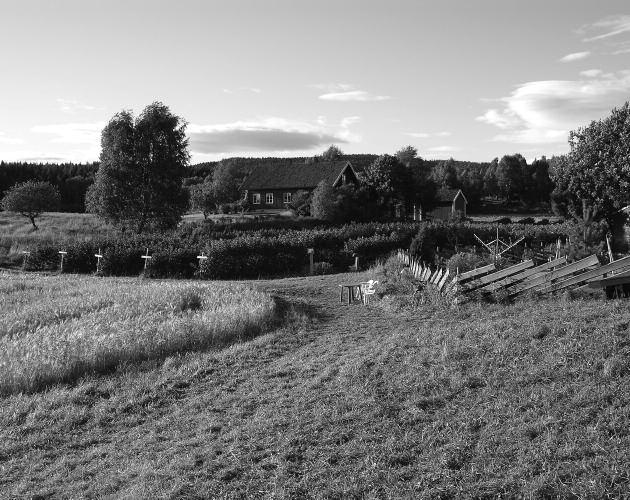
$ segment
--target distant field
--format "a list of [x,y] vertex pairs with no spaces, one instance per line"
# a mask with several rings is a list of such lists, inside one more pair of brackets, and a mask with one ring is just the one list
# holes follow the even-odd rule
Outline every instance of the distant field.
[[67,241],[86,241],[98,236],[103,236],[113,232],[114,228],[91,214],[67,213],[58,213],[52,212],[43,214],[36,220],[39,230],[34,230],[29,220],[17,214],[0,212],[0,262],[4,258],[21,254],[22,250],[27,250],[30,246],[42,243],[62,244]]
[[[449,308],[427,304],[415,309],[398,309],[396,301],[374,301],[369,307],[339,305],[338,283],[369,278],[371,272],[251,282],[257,289],[299,304],[312,317],[227,348],[175,354],[162,361],[124,364],[111,374],[91,375],[32,394],[15,394],[0,399],[0,497],[5,498],[481,498],[626,498],[630,487],[628,460],[630,452],[630,312],[627,300],[606,301],[596,298],[577,298],[569,294],[549,300],[526,299],[511,305],[475,303]],[[36,309],[35,299],[42,299],[41,315],[12,316],[4,326],[23,332],[15,340],[30,337],[45,346],[69,325],[85,322],[87,338],[101,338],[104,345],[125,345],[137,337],[159,346],[167,324],[186,324],[179,313],[166,311],[179,301],[180,291],[169,283],[79,279],[76,294],[66,290],[65,307],[50,301],[48,291],[70,289],[70,281],[46,283],[13,281],[8,297],[22,297]],[[47,366],[33,343],[34,360],[24,359],[28,366]],[[28,317],[41,318],[41,327],[28,322]],[[102,310],[89,312],[87,302]],[[82,337],[69,335],[67,345]],[[81,317],[68,317],[78,309]],[[237,299],[228,293],[226,303]]]
[[99,279],[74,276],[42,276],[0,272],[0,394],[35,389],[54,382],[73,379],[87,372],[109,370],[124,362],[161,358],[174,353],[226,344],[265,330],[275,317],[275,303],[267,294],[254,291],[246,285],[215,283],[194,285],[184,282],[160,282],[135,279]]

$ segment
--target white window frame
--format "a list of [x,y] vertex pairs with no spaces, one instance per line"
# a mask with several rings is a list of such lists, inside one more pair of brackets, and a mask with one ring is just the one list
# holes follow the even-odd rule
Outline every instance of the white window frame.
[[292,193],[290,192],[284,192],[283,195],[283,201],[285,204],[293,202],[292,201]]
[[265,204],[270,205],[272,205],[274,202],[274,194],[272,193],[266,193],[265,198]]
[[258,205],[256,204],[261,204],[261,194],[259,193],[252,193],[252,204]]

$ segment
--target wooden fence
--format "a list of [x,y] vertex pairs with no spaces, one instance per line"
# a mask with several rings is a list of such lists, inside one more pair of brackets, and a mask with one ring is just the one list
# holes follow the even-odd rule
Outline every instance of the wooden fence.
[[[597,287],[618,286],[630,283],[630,256],[624,257],[602,266],[597,256],[593,255],[575,262],[568,263],[566,255],[540,263],[532,259],[521,262],[497,271],[493,263],[467,272],[451,275],[448,269],[438,267],[434,269],[419,261],[403,250],[399,250],[397,255],[400,261],[404,263],[421,286],[432,287],[442,294],[465,295],[472,292],[483,293],[500,293],[513,297],[527,291],[533,291],[545,294],[586,286]],[[611,276],[617,279],[610,280]]]

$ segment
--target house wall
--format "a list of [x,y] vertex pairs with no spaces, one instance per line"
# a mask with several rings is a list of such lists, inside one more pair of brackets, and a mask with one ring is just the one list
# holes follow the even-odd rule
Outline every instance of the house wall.
[[[294,198],[298,191],[305,191],[305,189],[298,190],[296,189],[265,189],[263,190],[252,190],[248,191],[248,200],[251,205],[251,210],[281,209],[285,209],[286,205],[283,201],[284,193],[290,192]],[[273,204],[266,203],[266,196],[269,192],[273,194]],[[254,204],[254,194],[256,193],[260,194],[261,201],[260,204]]]
[[428,212],[427,213],[427,219],[448,220],[451,218],[452,210],[452,204],[447,206],[439,206]]

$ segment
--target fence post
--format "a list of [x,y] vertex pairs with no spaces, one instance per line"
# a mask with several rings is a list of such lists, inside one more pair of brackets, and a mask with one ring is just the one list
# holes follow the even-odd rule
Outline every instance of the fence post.
[[310,275],[313,275],[314,273],[314,248],[309,248],[308,247],[307,252],[309,256]]

